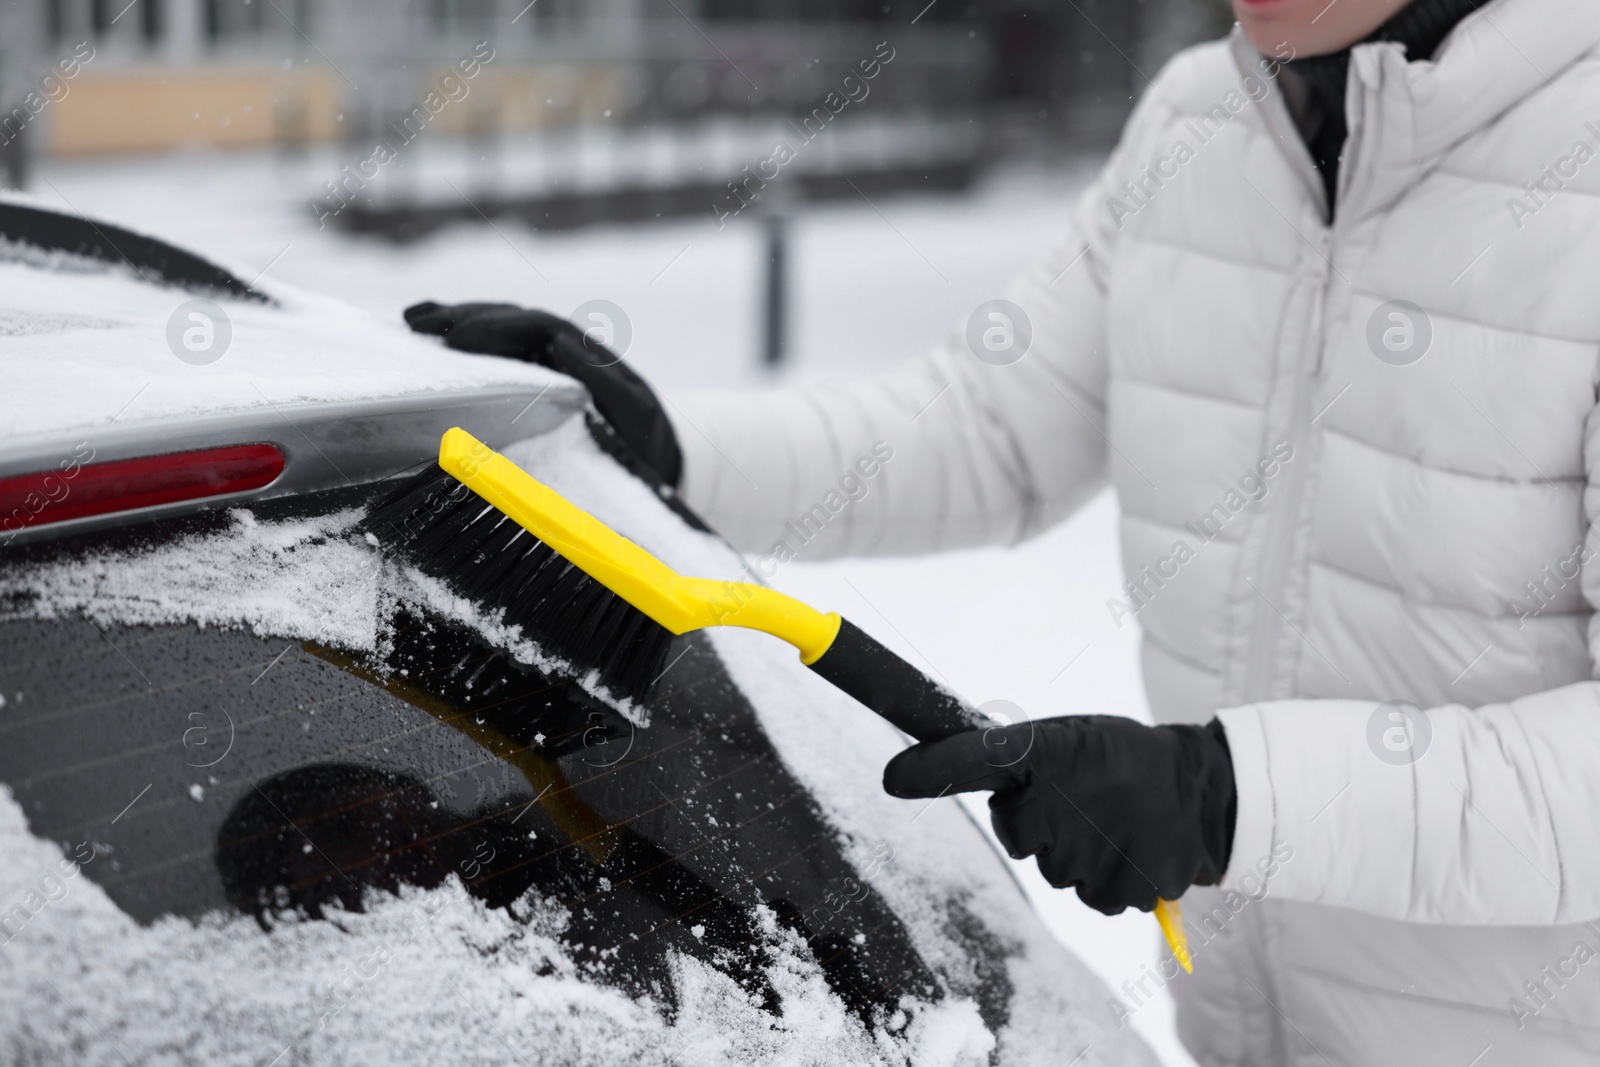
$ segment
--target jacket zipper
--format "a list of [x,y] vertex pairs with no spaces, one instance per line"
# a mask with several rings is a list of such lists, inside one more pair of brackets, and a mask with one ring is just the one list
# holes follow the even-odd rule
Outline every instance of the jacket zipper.
[[1325,313],[1331,276],[1329,259],[1333,244],[1333,229],[1323,225],[1318,237],[1317,256],[1312,262],[1311,283],[1313,290],[1308,324],[1296,369],[1286,438],[1294,451],[1286,466],[1279,506],[1271,516],[1263,563],[1257,579],[1243,695],[1246,703],[1271,699],[1283,607],[1281,603],[1309,470],[1308,444],[1312,428],[1309,407],[1313,384],[1321,371]]

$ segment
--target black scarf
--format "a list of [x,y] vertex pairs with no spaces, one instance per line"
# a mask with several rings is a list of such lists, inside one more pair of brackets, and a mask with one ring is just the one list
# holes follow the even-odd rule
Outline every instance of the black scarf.
[[[1334,211],[1340,161],[1348,134],[1345,102],[1351,49],[1347,48],[1335,53],[1306,57],[1283,63],[1283,69],[1295,83],[1290,88],[1291,113],[1319,171],[1326,191],[1330,221]],[[1464,18],[1488,0],[1414,0],[1360,43],[1391,40],[1405,45],[1407,60],[1429,60],[1450,31]]]

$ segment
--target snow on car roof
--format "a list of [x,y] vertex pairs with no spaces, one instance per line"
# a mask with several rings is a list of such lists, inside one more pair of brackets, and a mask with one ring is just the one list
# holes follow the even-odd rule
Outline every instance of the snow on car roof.
[[[276,304],[194,292],[146,281],[133,270],[0,240],[0,453],[32,441],[97,427],[157,425],[191,417],[268,409],[438,395],[485,388],[576,390],[575,383],[544,368],[502,358],[458,353],[408,331],[397,314],[387,321],[326,298],[257,280]],[[190,310],[212,315],[210,308],[185,306],[202,299],[222,311],[231,340],[216,361],[199,365],[179,357],[168,338],[205,324],[188,318]],[[212,337],[220,337],[224,327],[217,322]]]

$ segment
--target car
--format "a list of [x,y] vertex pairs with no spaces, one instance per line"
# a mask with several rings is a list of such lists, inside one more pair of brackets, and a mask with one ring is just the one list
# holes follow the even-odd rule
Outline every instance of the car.
[[1153,1064],[1152,1055],[1111,1009],[1109,992],[1047,932],[987,837],[955,800],[908,805],[881,793],[880,768],[905,740],[760,633],[718,630],[678,637],[648,702],[619,701],[503,619],[503,611],[388,554],[361,519],[436,457],[441,433],[460,425],[683,572],[747,580],[741,557],[619,451],[576,383],[534,364],[461,353],[318,295],[252,280],[157,239],[10,195],[0,201],[0,969],[0,1062],[20,1064],[596,1063]]

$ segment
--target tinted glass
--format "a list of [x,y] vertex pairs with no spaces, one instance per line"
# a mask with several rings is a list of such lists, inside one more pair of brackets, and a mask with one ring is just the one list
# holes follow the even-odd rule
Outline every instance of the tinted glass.
[[[773,940],[758,904],[807,943],[837,994],[864,1019],[883,1019],[904,995],[939,1000],[940,984],[913,947],[904,926],[850,862],[815,801],[784,766],[709,642],[696,635],[678,639],[641,727],[571,682],[516,661],[466,627],[417,608],[402,609],[378,654],[216,627],[106,624],[83,612],[42,620],[24,591],[0,606],[0,690],[16,695],[0,713],[0,781],[10,787],[36,835],[104,856],[83,869],[138,922],[239,909],[270,929],[295,913],[335,922],[340,909],[360,910],[369,894],[460,879],[467,892],[522,919],[559,906],[571,955],[593,979],[673,1002],[670,950],[697,956],[735,978],[759,1002],[777,1006],[766,972]],[[973,921],[950,934],[969,948],[980,974],[976,994],[991,1029],[1003,1026],[1009,994],[1002,954]],[[26,586],[29,568],[116,541],[123,545],[158,536],[148,529],[13,550],[0,565],[9,584]],[[159,533],[162,540],[224,527],[219,518],[199,518]],[[334,500],[277,504],[279,513],[327,510]]]

